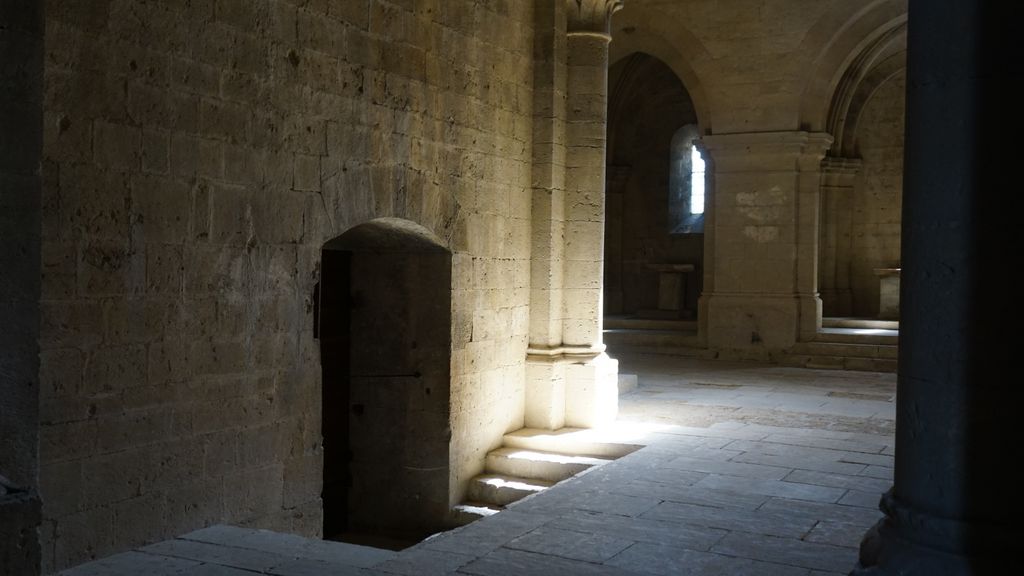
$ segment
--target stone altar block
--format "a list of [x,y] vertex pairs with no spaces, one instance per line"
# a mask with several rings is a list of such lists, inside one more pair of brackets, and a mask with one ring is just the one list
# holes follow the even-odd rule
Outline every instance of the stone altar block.
[[878,317],[882,319],[899,319],[900,274],[901,268],[877,268],[873,271],[879,278],[879,312]]
[[696,265],[684,263],[647,263],[646,267],[659,272],[658,308],[654,310],[640,310],[640,316],[668,319],[677,319],[689,315],[690,311],[686,307],[685,297],[686,291],[686,277],[696,271]]

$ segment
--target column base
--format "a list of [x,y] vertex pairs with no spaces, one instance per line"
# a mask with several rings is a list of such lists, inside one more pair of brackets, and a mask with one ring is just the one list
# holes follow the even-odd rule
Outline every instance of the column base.
[[992,527],[969,524],[919,513],[900,504],[889,492],[883,497],[880,507],[887,515],[867,532],[861,542],[859,563],[850,576],[960,576],[1003,573],[1007,566],[1019,564],[1019,555],[1011,552],[1022,537],[1020,533],[1003,533]]
[[820,291],[820,298],[822,302],[823,317],[849,317],[852,312],[852,296],[849,290],[834,290],[824,291]]
[[591,428],[612,423],[617,416],[618,404],[618,362],[602,352],[595,353],[591,348],[587,353],[569,348],[543,353],[536,351],[529,354],[527,360],[525,423],[527,427],[555,430],[566,426],[572,427]]
[[611,424],[617,418],[618,404],[618,361],[609,357],[605,352],[591,360],[583,363],[568,364],[566,375],[565,424],[570,427],[591,428]]
[[838,316],[838,296],[836,291],[829,289],[819,289],[819,296],[822,302],[822,306],[823,316],[828,317],[834,317]]
[[566,372],[567,364],[548,357],[537,357],[528,356],[526,367],[525,404],[525,427],[553,430],[565,427]]
[[822,327],[822,301],[820,297],[815,294],[802,294],[798,296],[799,305],[800,341],[806,342],[814,340]]

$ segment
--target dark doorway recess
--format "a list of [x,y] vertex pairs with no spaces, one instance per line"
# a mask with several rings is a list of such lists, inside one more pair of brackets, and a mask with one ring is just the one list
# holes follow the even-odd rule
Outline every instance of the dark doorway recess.
[[324,504],[324,538],[391,548],[403,548],[447,527],[451,508],[449,484],[450,409],[451,253],[423,227],[401,219],[378,219],[353,228],[323,246],[318,323],[323,372]]

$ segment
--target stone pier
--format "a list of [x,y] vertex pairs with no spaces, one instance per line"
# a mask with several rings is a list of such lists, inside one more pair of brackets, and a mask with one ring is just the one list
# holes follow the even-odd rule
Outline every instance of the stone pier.
[[820,324],[820,300],[817,295],[817,252],[820,163],[832,139],[827,134],[800,132],[706,135],[702,140],[714,169],[715,187],[707,206],[714,216],[706,221],[706,273],[700,313],[710,347],[718,349],[786,349],[803,339],[813,338]]
[[[541,87],[534,99],[541,99],[534,126],[535,155],[533,248],[541,251],[542,262],[534,261],[532,294],[534,311],[531,316],[531,341],[527,363],[526,426],[556,428],[565,425],[587,427],[613,421],[617,410],[617,363],[606,354],[602,338],[603,309],[602,300],[604,246],[606,124],[608,89],[608,50],[611,16],[623,3],[609,0],[567,0],[564,13],[560,13],[562,6],[538,6],[545,16],[552,13],[550,34],[559,34],[564,17],[566,36],[563,55],[561,41],[545,44],[554,48],[550,58],[541,60],[535,78]],[[564,157],[564,176],[558,174],[558,157]],[[554,98],[564,83],[564,101]],[[549,98],[551,112],[546,112]]]
[[1019,446],[1020,388],[1010,363],[1019,352],[1019,336],[1002,326],[1020,296],[1021,282],[1008,265],[996,266],[987,261],[1009,245],[1018,215],[993,201],[990,192],[1013,175],[1016,151],[1001,144],[1000,136],[1018,131],[1021,123],[1016,117],[1003,121],[1014,97],[1006,90],[1022,76],[1021,60],[1007,57],[1019,52],[1020,6],[936,0],[911,2],[908,39],[907,129],[902,244],[900,351],[897,395],[896,452],[894,486],[880,501],[885,517],[865,538],[861,548],[859,575],[930,575],[1005,574],[1019,572],[1024,510],[1010,446]]

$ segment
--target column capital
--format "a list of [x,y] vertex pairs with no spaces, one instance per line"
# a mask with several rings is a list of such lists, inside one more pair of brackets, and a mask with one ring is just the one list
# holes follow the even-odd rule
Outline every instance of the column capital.
[[749,172],[772,171],[789,168],[803,172],[819,171],[822,160],[833,141],[832,136],[823,132],[786,131],[780,132],[738,133],[703,136],[697,143],[700,150],[708,152],[717,172]]
[[568,34],[584,34],[604,36],[610,39],[611,33],[610,24],[612,15],[624,6],[624,0],[566,0],[567,8]]

